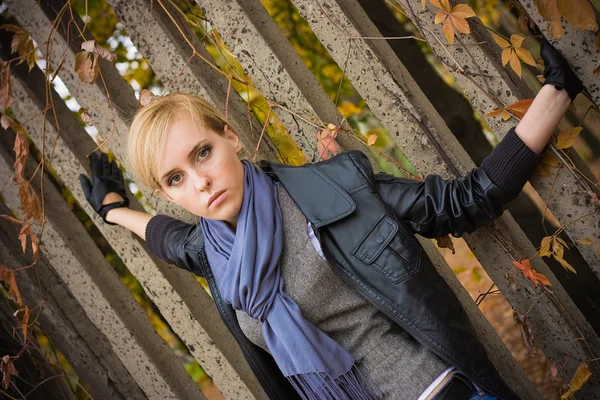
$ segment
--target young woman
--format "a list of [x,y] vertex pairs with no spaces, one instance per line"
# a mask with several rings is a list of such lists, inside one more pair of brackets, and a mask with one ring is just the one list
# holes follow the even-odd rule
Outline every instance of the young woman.
[[518,399],[489,361],[462,308],[421,247],[414,234],[430,238],[451,234],[457,237],[501,215],[507,203],[518,195],[563,115],[582,86],[560,54],[544,40],[542,44],[545,83],[518,127],[512,129],[482,164],[463,177],[447,181],[433,174],[418,182],[373,172],[366,156],[358,151],[345,152],[327,161],[295,167],[263,162],[260,168],[237,156],[241,148],[238,138],[218,111],[196,96],[180,94],[159,97],[140,110],[132,123],[128,147],[129,161],[138,182],[201,218],[194,226],[164,215],[153,216],[129,209],[123,177],[115,162],[109,163],[106,154],[91,156],[93,182],[81,175],[81,184],[88,200],[107,223],[122,225],[147,241],[148,249],[159,257],[207,279],[217,307],[268,395],[273,399],[452,399]]

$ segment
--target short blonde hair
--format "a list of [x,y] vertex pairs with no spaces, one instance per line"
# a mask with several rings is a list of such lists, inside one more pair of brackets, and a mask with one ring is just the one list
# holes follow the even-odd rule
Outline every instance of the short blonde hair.
[[137,183],[144,185],[154,191],[161,188],[160,184],[157,178],[158,174],[157,168],[159,153],[164,146],[167,131],[179,116],[188,112],[198,129],[211,129],[221,136],[224,132],[227,122],[222,114],[213,106],[197,95],[181,93],[175,93],[167,95],[154,97],[149,104],[139,109],[132,121],[128,137],[127,154],[128,162]]

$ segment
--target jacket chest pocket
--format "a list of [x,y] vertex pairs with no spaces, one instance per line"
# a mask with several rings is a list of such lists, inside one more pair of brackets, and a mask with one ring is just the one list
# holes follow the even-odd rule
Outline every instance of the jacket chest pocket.
[[375,268],[396,285],[417,273],[419,269],[421,253],[419,248],[398,225],[394,219],[384,214],[359,243],[353,251],[353,255],[365,263],[371,265]]

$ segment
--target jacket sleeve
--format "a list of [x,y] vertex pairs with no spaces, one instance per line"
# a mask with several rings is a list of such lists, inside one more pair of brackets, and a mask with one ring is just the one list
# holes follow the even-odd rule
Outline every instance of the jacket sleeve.
[[[185,246],[186,239],[197,229],[201,229],[197,225],[185,223],[179,220],[166,215],[156,215],[151,218],[146,227],[145,233],[146,241],[146,245],[149,251],[170,264],[174,264],[183,269],[188,270],[197,275],[202,276],[198,265],[198,261],[195,257],[196,252],[192,251],[186,251]],[[200,247],[194,242],[195,249]]]
[[517,197],[532,172],[544,156],[537,154],[524,144],[512,127],[505,137],[483,161],[481,166],[470,171],[467,175],[454,179],[444,179],[437,175],[429,175],[421,182],[396,177],[382,173],[376,175],[380,193],[385,203],[392,207],[398,217],[408,223],[414,232],[428,238],[435,238],[448,234],[458,237],[466,232],[470,233],[485,223],[502,215],[507,203]]

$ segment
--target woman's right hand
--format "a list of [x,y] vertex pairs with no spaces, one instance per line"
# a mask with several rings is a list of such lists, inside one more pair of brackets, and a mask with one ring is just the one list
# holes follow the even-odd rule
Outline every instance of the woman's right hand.
[[555,86],[558,91],[565,88],[572,102],[583,89],[583,83],[575,74],[564,57],[562,55],[544,36],[540,42],[541,48],[540,53],[545,65],[543,73],[545,80],[544,84],[551,84]]
[[103,219],[108,224],[117,225],[108,221],[106,217],[109,211],[116,208],[128,207],[129,202],[122,173],[115,161],[109,162],[107,154],[102,152],[100,158],[95,152],[90,155],[90,160],[92,175],[92,182],[83,174],[80,175],[80,183],[87,200],[93,208]]

